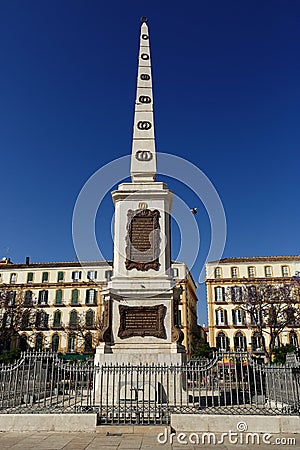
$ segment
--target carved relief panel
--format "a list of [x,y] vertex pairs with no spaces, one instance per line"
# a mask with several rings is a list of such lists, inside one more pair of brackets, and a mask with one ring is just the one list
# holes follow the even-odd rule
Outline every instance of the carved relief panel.
[[135,269],[141,271],[147,271],[150,269],[159,270],[160,235],[160,231],[159,219],[160,215],[159,210],[139,209],[137,210],[129,210],[127,214],[128,220],[127,226],[126,247],[126,258],[125,265],[127,270]]

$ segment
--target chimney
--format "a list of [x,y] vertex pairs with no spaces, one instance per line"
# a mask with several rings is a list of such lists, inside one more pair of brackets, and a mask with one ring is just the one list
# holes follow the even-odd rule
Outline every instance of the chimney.
[[30,259],[27,255],[26,260],[26,265],[29,265],[30,263]]

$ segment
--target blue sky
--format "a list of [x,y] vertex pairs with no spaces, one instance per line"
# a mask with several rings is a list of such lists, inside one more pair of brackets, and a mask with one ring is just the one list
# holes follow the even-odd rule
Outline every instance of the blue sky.
[[[224,256],[288,255],[299,254],[299,223],[298,192],[299,188],[300,96],[300,3],[277,0],[251,1],[159,1],[143,2],[134,0],[105,2],[70,0],[32,1],[11,0],[0,2],[0,130],[2,219],[0,226],[0,256],[8,256],[15,262],[22,262],[28,254],[32,261],[66,261],[75,259],[71,230],[74,204],[83,184],[99,168],[110,161],[130,153],[135,91],[140,15],[149,16],[154,88],[157,150],[186,158],[201,169],[210,179],[220,194],[226,214],[228,232]],[[167,184],[190,205],[199,207],[197,219],[201,233],[201,250],[192,272],[197,280],[210,243],[210,226],[205,209],[189,189],[171,178]],[[97,215],[97,236],[105,257],[110,259],[112,255],[112,240],[108,239],[113,208],[108,194]],[[204,291],[200,288],[199,321],[204,321]],[[179,245],[178,229],[174,226],[174,259]]]

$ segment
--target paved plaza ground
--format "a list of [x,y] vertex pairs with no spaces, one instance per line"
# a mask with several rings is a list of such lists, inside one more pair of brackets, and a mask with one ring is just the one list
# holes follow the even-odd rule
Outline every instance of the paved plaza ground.
[[[260,442],[260,444],[228,444],[201,444],[197,445],[173,443],[161,444],[157,443],[157,433],[152,429],[151,433],[141,434],[126,434],[114,430],[114,434],[74,432],[67,433],[61,432],[4,432],[0,433],[0,450],[13,449],[32,450],[36,449],[41,450],[91,450],[106,449],[110,450],[121,449],[133,450],[137,449],[150,450],[165,449],[163,450],[180,449],[209,449],[213,448],[222,449],[259,449],[264,450],[276,447],[280,449],[300,449],[300,434],[296,435],[280,435],[281,442],[275,443],[275,439],[279,435],[274,435],[270,440],[270,444]],[[285,443],[288,437],[296,438],[296,445]]]

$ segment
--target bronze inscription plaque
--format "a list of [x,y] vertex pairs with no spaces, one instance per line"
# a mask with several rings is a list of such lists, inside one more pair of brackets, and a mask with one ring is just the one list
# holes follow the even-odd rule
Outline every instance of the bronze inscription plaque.
[[129,209],[128,214],[128,218],[126,244],[126,258],[125,265],[127,270],[136,269],[142,271],[146,271],[150,269],[159,270],[159,260],[158,256],[160,250],[159,246],[160,242],[159,229],[160,231],[159,220],[160,214],[158,210],[143,209],[134,211]]
[[161,305],[149,306],[144,306],[134,307],[119,305],[120,321],[120,325],[118,335],[121,339],[137,336],[151,336],[163,339],[166,339],[166,333],[164,325],[164,319],[166,312],[166,306],[159,304]]

